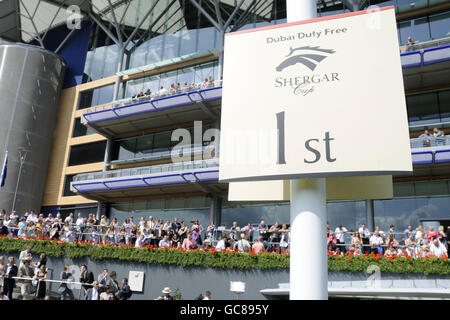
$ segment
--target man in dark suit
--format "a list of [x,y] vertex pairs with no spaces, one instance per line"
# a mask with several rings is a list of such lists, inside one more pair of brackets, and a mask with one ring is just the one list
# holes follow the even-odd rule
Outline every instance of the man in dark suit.
[[119,284],[117,280],[116,281],[117,276],[115,271],[112,271],[109,278],[106,283],[110,288],[110,292],[113,296],[115,301],[116,300],[118,299],[119,288]]
[[3,220],[0,220],[0,236],[7,236],[8,234],[8,228],[3,224]]
[[15,281],[12,277],[16,277],[18,273],[18,269],[14,262],[14,257],[9,257],[8,259],[8,263],[6,267],[5,278],[4,276],[3,294],[4,294],[8,296],[9,300],[12,300],[12,296],[13,290],[15,286]]
[[99,285],[98,281],[95,281],[92,283],[93,287],[87,290],[85,300],[99,300],[100,294],[99,289]]
[[122,281],[122,287],[118,295],[118,299],[121,300],[127,300],[132,296],[132,292],[129,285],[128,284],[128,279],[126,278],[125,277]]
[[[87,267],[84,263],[80,268],[80,282],[83,283],[92,284],[94,281],[94,277],[93,273],[88,271],[87,268]],[[91,288],[91,286],[87,285],[83,285],[85,295],[89,288]]]

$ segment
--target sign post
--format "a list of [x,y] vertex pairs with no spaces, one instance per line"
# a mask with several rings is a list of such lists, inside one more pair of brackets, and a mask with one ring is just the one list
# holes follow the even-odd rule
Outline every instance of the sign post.
[[[286,190],[283,180],[290,180],[291,221],[290,256],[290,300],[308,299],[323,300],[328,298],[326,231],[327,179],[369,177],[408,173],[412,172],[411,153],[402,73],[398,45],[394,7],[382,8],[377,11],[361,11],[314,19],[317,10],[315,0],[287,0],[288,23],[229,33],[225,38],[224,82],[222,104],[219,181],[228,182],[257,182],[256,188],[266,187],[265,195],[276,179],[281,182],[275,190]],[[283,191],[276,196],[286,197]],[[344,189],[355,189],[344,184]]]
[[[290,300],[328,300],[328,272],[327,263],[326,230],[327,213],[326,208],[326,181],[324,177],[315,179],[291,180],[290,229],[291,227],[290,250]],[[286,0],[287,22],[291,22],[311,19],[317,16],[316,0]]]

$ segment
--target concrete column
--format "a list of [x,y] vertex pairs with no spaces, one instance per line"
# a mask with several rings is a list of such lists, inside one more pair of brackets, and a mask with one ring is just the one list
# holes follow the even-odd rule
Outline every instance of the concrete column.
[[366,225],[370,232],[373,232],[375,227],[374,216],[374,201],[372,200],[367,200],[365,201],[366,209]]

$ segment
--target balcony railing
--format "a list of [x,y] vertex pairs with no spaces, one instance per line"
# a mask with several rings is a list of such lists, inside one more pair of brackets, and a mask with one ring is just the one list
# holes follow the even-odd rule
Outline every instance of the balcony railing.
[[200,169],[205,168],[215,168],[219,166],[219,158],[212,158],[214,159],[203,160],[199,160],[183,162],[177,162],[168,164],[148,166],[143,167],[133,168],[120,169],[103,172],[99,172],[79,174],[74,177],[73,183],[78,182],[93,180],[108,179],[112,178],[140,176],[147,175],[165,173],[170,173],[177,172],[185,170]]
[[417,148],[423,148],[434,147],[445,146],[450,145],[450,136],[445,136],[441,137],[434,137],[416,138],[410,139],[411,147],[412,149]]
[[[119,165],[151,161],[167,159],[171,159],[172,155],[172,151],[169,149],[164,150],[160,150],[149,153],[144,156],[135,158],[118,160],[111,161],[108,165]],[[188,154],[190,156],[200,156],[211,158],[215,157],[215,148],[213,144],[206,146],[194,147],[193,145],[187,146],[180,148],[180,153],[184,154]]]
[[400,51],[401,53],[405,52],[416,51],[417,50],[430,48],[450,44],[450,36],[442,38],[418,42],[412,45],[404,45],[400,46]]
[[193,92],[198,90],[219,87],[222,85],[222,80],[214,80],[213,82],[203,83],[192,83],[179,89],[175,88],[162,91],[155,92],[148,95],[144,93],[142,96],[130,97],[118,100],[113,101],[113,102],[88,108],[85,113],[89,113],[93,112],[102,111],[109,109],[128,105],[157,99],[165,97],[169,97],[177,94]]

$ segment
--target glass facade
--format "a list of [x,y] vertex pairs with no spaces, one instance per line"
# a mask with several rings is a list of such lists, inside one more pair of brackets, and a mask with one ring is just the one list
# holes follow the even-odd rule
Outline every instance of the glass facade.
[[83,109],[108,103],[112,102],[113,96],[113,91],[114,85],[109,85],[107,86],[101,87],[89,90],[82,91],[79,96],[79,101],[77,109]]
[[[410,224],[416,228],[421,224],[421,220],[426,218],[439,219],[449,218],[448,211],[450,204],[450,196],[420,196],[397,198],[390,200],[374,200],[375,223],[381,230],[388,231],[390,225],[394,224],[398,230],[404,230]],[[121,223],[128,217],[133,216],[136,223],[142,216],[147,219],[151,215],[156,219],[171,220],[175,217],[188,223],[195,219],[199,219],[201,225],[205,226],[209,224],[209,212],[210,199],[205,197],[196,198],[177,198],[111,203],[110,218],[116,217]],[[290,224],[290,208],[289,203],[265,203],[253,204],[225,203],[222,212],[221,223],[230,228],[234,220],[241,228],[249,223],[256,224],[263,220],[270,225],[277,221],[281,224]],[[341,224],[349,230],[355,230],[360,227],[362,223],[366,223],[365,208],[365,201],[340,201],[327,203],[327,222],[332,229]]]
[[[192,53],[210,50],[217,50],[221,42],[219,32],[203,14],[188,0],[173,1],[169,0],[160,0],[160,2],[128,46],[125,53],[123,70],[129,69],[170,59]],[[86,62],[84,70],[83,82],[87,82],[110,76],[116,73],[121,50],[96,23],[92,28]],[[242,8],[240,13],[232,21],[229,31],[285,22],[285,0],[263,0],[253,5],[246,4]],[[148,0],[131,0],[129,5],[125,12],[125,4],[119,5],[115,11],[118,20],[122,20],[122,30],[125,38],[131,35],[133,29],[153,2]],[[225,2],[222,8],[222,15],[225,20],[232,12],[236,3],[230,5]],[[199,4],[214,17],[215,12],[208,0],[198,0]],[[106,16],[110,21],[103,20],[104,25],[112,34],[116,35],[110,12]]]
[[424,93],[406,96],[406,98],[408,117],[409,124],[419,124],[441,122],[445,122],[450,121],[450,90],[444,90],[440,91]]
[[[161,151],[169,151],[176,145],[180,143],[180,141],[171,141],[172,134],[173,130],[151,133],[134,137],[117,140],[114,141],[112,145],[111,158],[112,161],[117,160],[125,160],[141,158],[145,158],[145,157]],[[202,124],[203,134],[207,130],[213,127],[212,124]],[[194,127],[184,128],[189,131],[192,138],[194,137]],[[205,141],[203,145],[207,145],[211,142]]]
[[423,16],[411,19],[400,21],[397,23],[399,42],[401,45],[407,43],[409,35],[412,39],[412,40],[416,42],[442,38],[450,36],[450,11],[446,12]]

